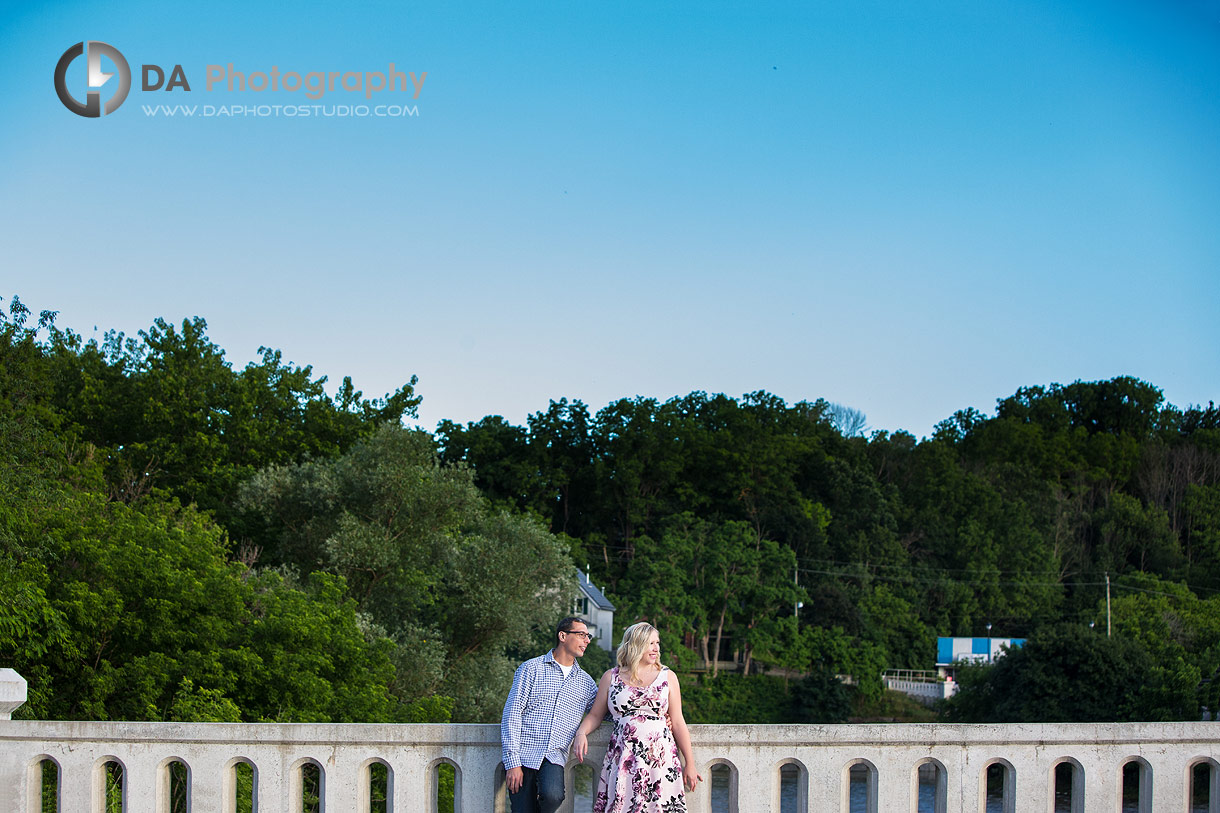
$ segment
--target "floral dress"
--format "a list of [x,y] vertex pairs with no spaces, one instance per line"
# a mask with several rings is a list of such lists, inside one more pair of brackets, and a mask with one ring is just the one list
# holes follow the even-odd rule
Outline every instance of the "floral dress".
[[617,667],[612,670],[612,679],[608,694],[608,707],[614,727],[603,765],[593,806],[593,813],[685,813],[686,809],[678,749],[666,719],[669,699],[669,674],[665,666],[648,687],[634,687],[622,682]]

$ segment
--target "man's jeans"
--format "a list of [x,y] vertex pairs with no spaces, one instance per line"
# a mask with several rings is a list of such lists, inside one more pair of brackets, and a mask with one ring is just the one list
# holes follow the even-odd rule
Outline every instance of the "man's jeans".
[[518,792],[510,795],[511,809],[512,813],[555,813],[563,801],[565,795],[564,784],[564,768],[544,760],[538,769],[522,767],[523,779],[522,786]]

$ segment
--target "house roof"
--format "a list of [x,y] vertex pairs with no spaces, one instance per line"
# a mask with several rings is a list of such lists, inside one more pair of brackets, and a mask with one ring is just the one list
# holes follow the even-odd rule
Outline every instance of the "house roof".
[[611,611],[615,610],[614,606],[600,590],[590,580],[588,574],[578,571],[578,582],[582,591],[599,609]]

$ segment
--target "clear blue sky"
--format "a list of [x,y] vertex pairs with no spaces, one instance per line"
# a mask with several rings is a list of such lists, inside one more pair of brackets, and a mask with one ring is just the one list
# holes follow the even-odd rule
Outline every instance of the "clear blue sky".
[[[261,344],[379,396],[418,374],[422,424],[500,414],[517,423],[558,397],[580,398],[595,409],[621,396],[768,390],[790,401],[823,398],[864,410],[872,428],[928,433],[936,422],[969,405],[985,411],[1021,386],[1134,375],[1156,384],[1179,406],[1220,397],[1220,2],[969,2],[953,3],[417,3],[175,4],[131,2],[35,4],[0,16],[8,101],[0,125],[0,296],[60,311],[59,322],[87,335],[113,327],[132,334],[155,319],[202,315],[236,366],[252,359]],[[206,64],[256,71],[427,71],[415,118],[152,118],[142,105],[304,104],[303,93],[204,90]],[[112,115],[86,120],[59,104],[51,79],[61,53],[83,39],[110,43],[125,55],[135,76],[128,100]],[[140,91],[140,64],[182,65],[192,91]],[[365,103],[363,94],[335,90],[317,103]],[[86,61],[77,59],[68,78],[83,97]]]

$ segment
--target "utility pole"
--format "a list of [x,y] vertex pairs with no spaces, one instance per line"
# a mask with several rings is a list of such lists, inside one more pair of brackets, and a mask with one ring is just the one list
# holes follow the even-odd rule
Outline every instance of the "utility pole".
[[1107,637],[1111,637],[1111,609],[1110,586],[1108,571],[1105,573],[1106,595],[1107,619]]
[[[794,616],[799,619],[799,610],[802,603],[794,599]],[[794,566],[794,586],[799,589],[798,575],[799,569]]]

